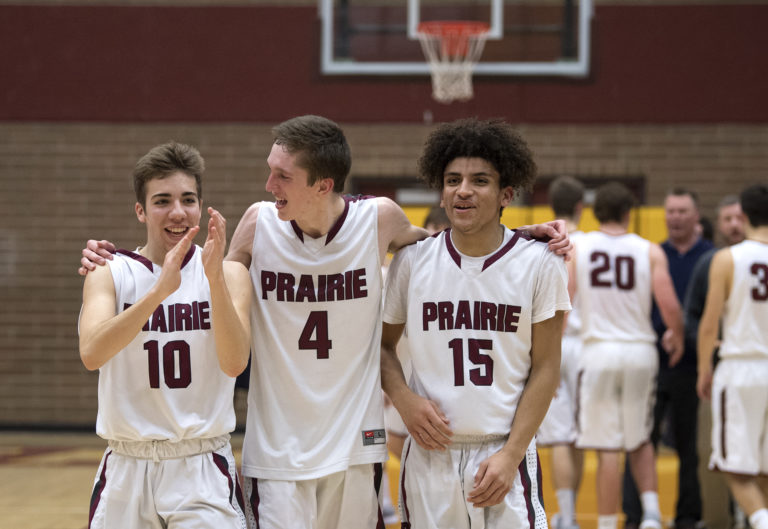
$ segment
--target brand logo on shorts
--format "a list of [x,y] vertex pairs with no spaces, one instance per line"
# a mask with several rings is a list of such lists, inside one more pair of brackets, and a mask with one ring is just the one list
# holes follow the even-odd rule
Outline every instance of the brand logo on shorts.
[[362,432],[362,438],[364,446],[380,444],[385,444],[386,440],[385,429],[377,429],[375,430],[367,430]]

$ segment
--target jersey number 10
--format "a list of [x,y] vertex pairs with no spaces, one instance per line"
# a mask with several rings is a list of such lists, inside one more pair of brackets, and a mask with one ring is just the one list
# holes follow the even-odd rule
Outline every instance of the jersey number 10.
[[[172,389],[189,387],[191,380],[191,360],[189,344],[182,340],[174,340],[165,344],[162,349],[163,365],[163,377],[166,385]],[[149,382],[151,388],[160,388],[160,352],[158,340],[153,340],[144,343],[144,348],[147,352],[149,369]],[[176,361],[178,355],[178,376],[176,372]]]

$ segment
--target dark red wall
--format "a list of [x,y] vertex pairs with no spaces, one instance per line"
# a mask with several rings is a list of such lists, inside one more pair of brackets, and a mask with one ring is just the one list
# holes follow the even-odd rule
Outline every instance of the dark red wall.
[[490,77],[475,78],[475,98],[469,102],[444,105],[432,101],[427,77],[326,77],[319,73],[319,24],[316,7],[140,7],[0,6],[0,121],[220,121],[275,122],[303,113],[318,113],[343,122],[422,122],[424,110],[431,109],[436,122],[469,115],[505,117],[511,121],[533,123],[637,123],[768,122],[768,72],[764,66],[768,41],[768,5],[688,5],[684,6],[597,6],[594,17],[592,74],[586,79]]

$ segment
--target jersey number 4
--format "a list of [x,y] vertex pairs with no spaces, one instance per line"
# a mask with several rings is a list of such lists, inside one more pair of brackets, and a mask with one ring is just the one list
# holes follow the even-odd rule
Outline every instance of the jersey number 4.
[[[163,377],[166,385],[172,389],[189,387],[191,380],[191,361],[189,344],[182,340],[174,340],[165,344],[162,349],[162,357]],[[160,388],[160,350],[158,341],[153,340],[143,343],[148,355],[149,377],[150,388]]]
[[[493,359],[490,355],[481,353],[482,350],[492,350],[493,344],[491,340],[483,339],[467,339],[468,358],[473,365],[480,366],[469,370],[469,378],[472,383],[477,386],[489,386],[493,384],[493,369],[494,363]],[[464,341],[460,338],[456,338],[447,343],[453,352],[454,368],[454,386],[464,386],[465,382],[464,363]]]
[[298,345],[300,350],[316,350],[317,359],[328,359],[330,351],[332,347],[332,340],[329,339],[328,326],[328,315],[327,311],[313,311],[310,314],[300,336]]

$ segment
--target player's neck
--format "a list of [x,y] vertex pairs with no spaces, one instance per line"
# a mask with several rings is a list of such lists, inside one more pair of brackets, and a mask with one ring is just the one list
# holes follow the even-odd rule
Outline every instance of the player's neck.
[[579,230],[578,225],[578,220],[573,218],[566,217],[562,217],[565,222],[566,226],[566,232],[571,233]]
[[609,235],[615,236],[622,235],[627,233],[627,227],[623,224],[615,222],[609,222],[605,223],[600,223],[599,231]]
[[318,238],[327,234],[331,229],[344,211],[345,203],[343,196],[336,193],[332,193],[325,198],[320,199],[315,207],[311,209],[311,213],[304,218],[297,218],[295,221],[303,233],[312,238]]
[[488,255],[497,250],[501,245],[504,239],[504,227],[499,224],[493,229],[489,229],[482,232],[468,234],[452,229],[450,233],[452,243],[458,251],[464,255],[471,257],[480,257]]
[[759,242],[764,244],[768,244],[768,226],[763,225],[756,228],[749,225],[746,230],[747,239]]
[[153,243],[149,242],[144,246],[139,248],[138,253],[153,263],[158,265],[162,265],[166,256],[167,252],[163,245],[151,244]]

